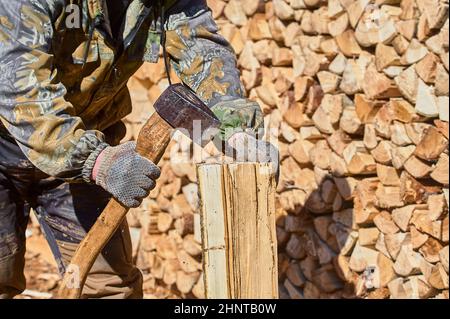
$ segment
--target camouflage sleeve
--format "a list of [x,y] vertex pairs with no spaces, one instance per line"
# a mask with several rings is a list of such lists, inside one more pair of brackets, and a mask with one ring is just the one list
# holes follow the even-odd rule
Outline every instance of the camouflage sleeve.
[[235,52],[225,38],[218,33],[218,28],[207,5],[205,0],[179,0],[170,10],[166,27],[167,31],[166,46],[173,67],[182,81],[192,89],[209,106],[222,122],[222,137],[227,138],[226,132],[235,129],[260,129],[263,125],[263,118],[261,110],[257,103],[246,99],[237,64]]
[[15,140],[29,160],[38,168],[49,175],[70,180],[81,180],[83,176],[83,167],[90,154],[103,145],[104,138],[103,134],[97,131],[86,131],[82,120],[76,116],[72,105],[65,100],[66,88],[57,79],[57,72],[53,65],[53,56],[51,52],[51,47],[53,32],[52,13],[55,9],[50,0],[16,0],[12,1],[0,1],[0,120]]

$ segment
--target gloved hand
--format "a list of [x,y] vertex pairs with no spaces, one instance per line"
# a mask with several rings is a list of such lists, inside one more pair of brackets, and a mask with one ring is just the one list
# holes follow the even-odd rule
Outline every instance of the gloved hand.
[[148,196],[150,191],[156,186],[156,181],[160,176],[160,170],[154,163],[139,155],[135,150],[136,142],[128,142],[114,147],[109,146],[104,149],[97,158],[92,173],[92,178],[96,184],[101,186],[125,206],[130,208],[137,207],[141,204],[143,199]]
[[262,135],[264,128],[264,116],[258,103],[247,99],[239,98],[220,102],[210,108],[221,122],[220,133],[218,137],[222,141],[227,141],[231,136],[237,132],[248,131]]
[[279,152],[277,148],[269,142],[257,139],[252,135],[243,132],[239,132],[232,135],[228,140],[228,145],[235,150],[235,159],[242,162],[251,161],[251,162],[272,163],[272,168],[275,175],[277,182],[279,178]]

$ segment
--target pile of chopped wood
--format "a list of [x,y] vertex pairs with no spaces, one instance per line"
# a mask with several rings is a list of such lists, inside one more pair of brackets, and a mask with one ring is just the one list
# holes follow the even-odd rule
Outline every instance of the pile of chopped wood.
[[[282,160],[282,167],[277,199],[278,209],[277,228],[279,251],[280,296],[284,298],[448,298],[449,219],[448,214],[448,122],[449,104],[448,1],[438,0],[228,0],[210,0],[209,4],[221,31],[236,51],[244,85],[249,97],[259,102],[265,114],[267,131],[278,139]],[[145,286],[150,295],[160,296],[174,292],[181,297],[203,297],[200,237],[194,235],[198,222],[195,166],[179,160],[188,157],[193,145],[181,138],[167,153],[162,164],[162,176],[157,188],[141,208],[133,211],[129,219],[135,235],[137,264],[146,274]],[[127,120],[128,140],[136,137],[140,127],[149,116],[151,105],[167,85],[162,61],[155,65],[146,64],[130,82],[135,110]]]

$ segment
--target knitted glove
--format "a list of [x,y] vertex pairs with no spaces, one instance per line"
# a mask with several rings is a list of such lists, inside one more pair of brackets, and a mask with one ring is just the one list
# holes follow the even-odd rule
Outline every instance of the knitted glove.
[[137,207],[141,204],[143,199],[147,197],[149,193],[156,185],[155,181],[160,177],[160,170],[155,164],[135,152],[136,142],[129,142],[127,143],[113,147],[109,146],[104,149],[97,158],[92,173],[92,178],[96,184],[102,187],[116,198],[121,203],[125,206],[130,208]]

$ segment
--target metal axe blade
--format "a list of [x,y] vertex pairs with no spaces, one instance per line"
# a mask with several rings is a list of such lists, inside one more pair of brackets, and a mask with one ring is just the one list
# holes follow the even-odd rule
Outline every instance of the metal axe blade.
[[158,99],[154,105],[155,109],[162,118],[175,129],[177,129],[190,138],[195,143],[205,147],[217,132],[221,124],[219,120],[214,114],[200,99],[191,89],[182,84],[175,84],[168,87]]

